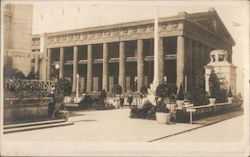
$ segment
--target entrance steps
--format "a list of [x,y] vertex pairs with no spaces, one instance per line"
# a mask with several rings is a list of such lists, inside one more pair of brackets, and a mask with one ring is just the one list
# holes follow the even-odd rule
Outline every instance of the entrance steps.
[[75,124],[73,122],[69,122],[64,119],[59,119],[55,120],[50,120],[38,122],[33,122],[20,124],[6,125],[2,128],[4,128],[3,133],[5,134],[18,132],[34,130],[41,129],[56,127],[63,126],[71,125]]

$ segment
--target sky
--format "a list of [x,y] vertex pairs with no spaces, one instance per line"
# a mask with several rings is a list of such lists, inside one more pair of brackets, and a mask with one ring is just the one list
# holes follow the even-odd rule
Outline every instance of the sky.
[[158,16],[161,17],[173,16],[184,11],[188,13],[205,12],[210,8],[215,8],[220,17],[237,44],[233,47],[233,63],[236,65],[244,68],[248,60],[244,62],[246,56],[248,56],[249,50],[249,3],[246,1],[184,1],[156,1],[152,2],[148,1],[131,1],[127,2],[121,1],[113,1],[109,2],[101,1],[96,2],[94,1],[39,1],[33,3],[33,34],[38,34],[46,32],[53,32],[81,28],[125,22],[147,19],[153,19],[155,14],[156,6],[158,6]]

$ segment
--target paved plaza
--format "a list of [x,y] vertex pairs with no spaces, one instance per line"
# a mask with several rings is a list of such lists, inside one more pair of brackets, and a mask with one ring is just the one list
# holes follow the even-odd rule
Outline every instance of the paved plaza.
[[[143,151],[147,146],[150,149],[158,149],[169,150],[156,144],[170,142],[174,144],[186,142],[192,142],[198,144],[197,142],[241,142],[243,135],[243,116],[240,116],[213,124],[207,126],[196,124],[173,123],[168,125],[160,124],[153,120],[133,119],[129,118],[129,109],[114,109],[116,110],[94,111],[74,111],[69,119],[71,121],[75,123],[74,125],[37,130],[28,131],[6,134],[3,136],[4,140],[4,145],[5,154],[12,155],[32,155],[42,153],[41,155],[68,155],[86,153],[99,153],[96,151],[109,151],[114,150],[125,151],[125,146],[127,151],[136,151],[139,150],[135,147],[138,143],[143,146]],[[156,145],[156,147],[151,147]],[[62,154],[57,154],[59,152]]]
[[[90,142],[97,141],[134,142],[167,141],[188,141],[207,141],[207,139],[214,141],[238,141],[242,138],[243,122],[243,116],[241,116],[215,124],[209,126],[201,127],[204,125],[196,124],[178,123],[174,123],[167,125],[158,123],[154,120],[133,119],[129,118],[130,109],[114,109],[116,110],[94,111],[74,111],[68,121],[74,122],[76,124],[68,126],[36,130],[22,132],[3,135],[7,142],[10,141],[77,141]],[[200,138],[192,138],[198,134]],[[231,132],[238,132],[236,134]],[[230,135],[230,138],[226,137]],[[213,135],[218,135],[218,137]],[[211,136],[211,138],[207,137]]]
[[5,137],[8,141],[17,140],[47,141],[67,141],[71,140],[75,141],[120,141],[125,142],[138,141],[145,142],[180,132],[202,126],[201,125],[195,124],[191,125],[182,123],[175,123],[168,125],[158,123],[154,120],[133,119],[129,118],[130,109],[114,109],[116,110],[96,111],[75,111],[72,117],[69,118],[69,121],[76,123],[74,125],[62,127],[53,128],[37,130],[16,133],[10,134],[6,134]]

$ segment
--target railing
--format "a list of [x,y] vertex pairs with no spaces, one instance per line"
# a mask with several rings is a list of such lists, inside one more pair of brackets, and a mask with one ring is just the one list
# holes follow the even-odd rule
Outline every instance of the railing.
[[232,102],[234,103],[225,102],[227,103],[218,103],[214,105],[208,104],[210,105],[206,105],[198,106],[188,107],[187,106],[186,111],[189,115],[189,120],[191,125],[194,119],[196,120],[207,117],[218,114],[221,114],[227,112],[233,111],[239,108],[241,104],[237,102]]
[[28,89],[33,88],[35,90],[40,90],[49,91],[53,88],[55,88],[56,81],[51,81],[35,80],[26,80],[10,79],[5,79],[4,82],[4,87],[8,89],[13,88],[22,90],[22,89],[26,90],[24,89],[30,88]]

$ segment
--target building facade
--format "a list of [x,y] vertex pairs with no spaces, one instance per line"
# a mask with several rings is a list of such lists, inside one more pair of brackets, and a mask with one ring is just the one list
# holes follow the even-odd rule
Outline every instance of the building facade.
[[[139,91],[141,86],[145,85],[148,86],[152,83],[154,75],[154,19],[110,25],[50,33],[37,35],[33,35],[32,42],[32,50],[35,57],[34,65],[42,80],[46,80],[62,78],[69,79],[73,84],[72,92],[76,92],[77,74],[79,74],[79,82],[80,90],[86,89],[88,92],[104,90],[111,91],[114,84],[120,84],[124,92],[133,91]],[[189,14],[185,12],[180,12],[175,16],[158,19],[159,31],[157,62],[158,65],[156,69],[158,75],[159,83],[173,83],[180,87],[181,83],[188,91],[192,90],[194,83],[194,78],[197,71],[201,72],[205,75],[204,67],[210,60],[209,53],[215,49],[225,49],[228,53],[228,60],[232,63],[232,47],[236,44],[215,10],[212,8],[206,12]]]
[[5,68],[10,69],[16,69],[22,72],[26,75],[31,71],[31,54],[32,40],[31,42],[32,36],[32,21],[33,7],[32,5],[14,4],[5,4],[4,9],[4,28],[3,32],[4,36],[4,64]]

